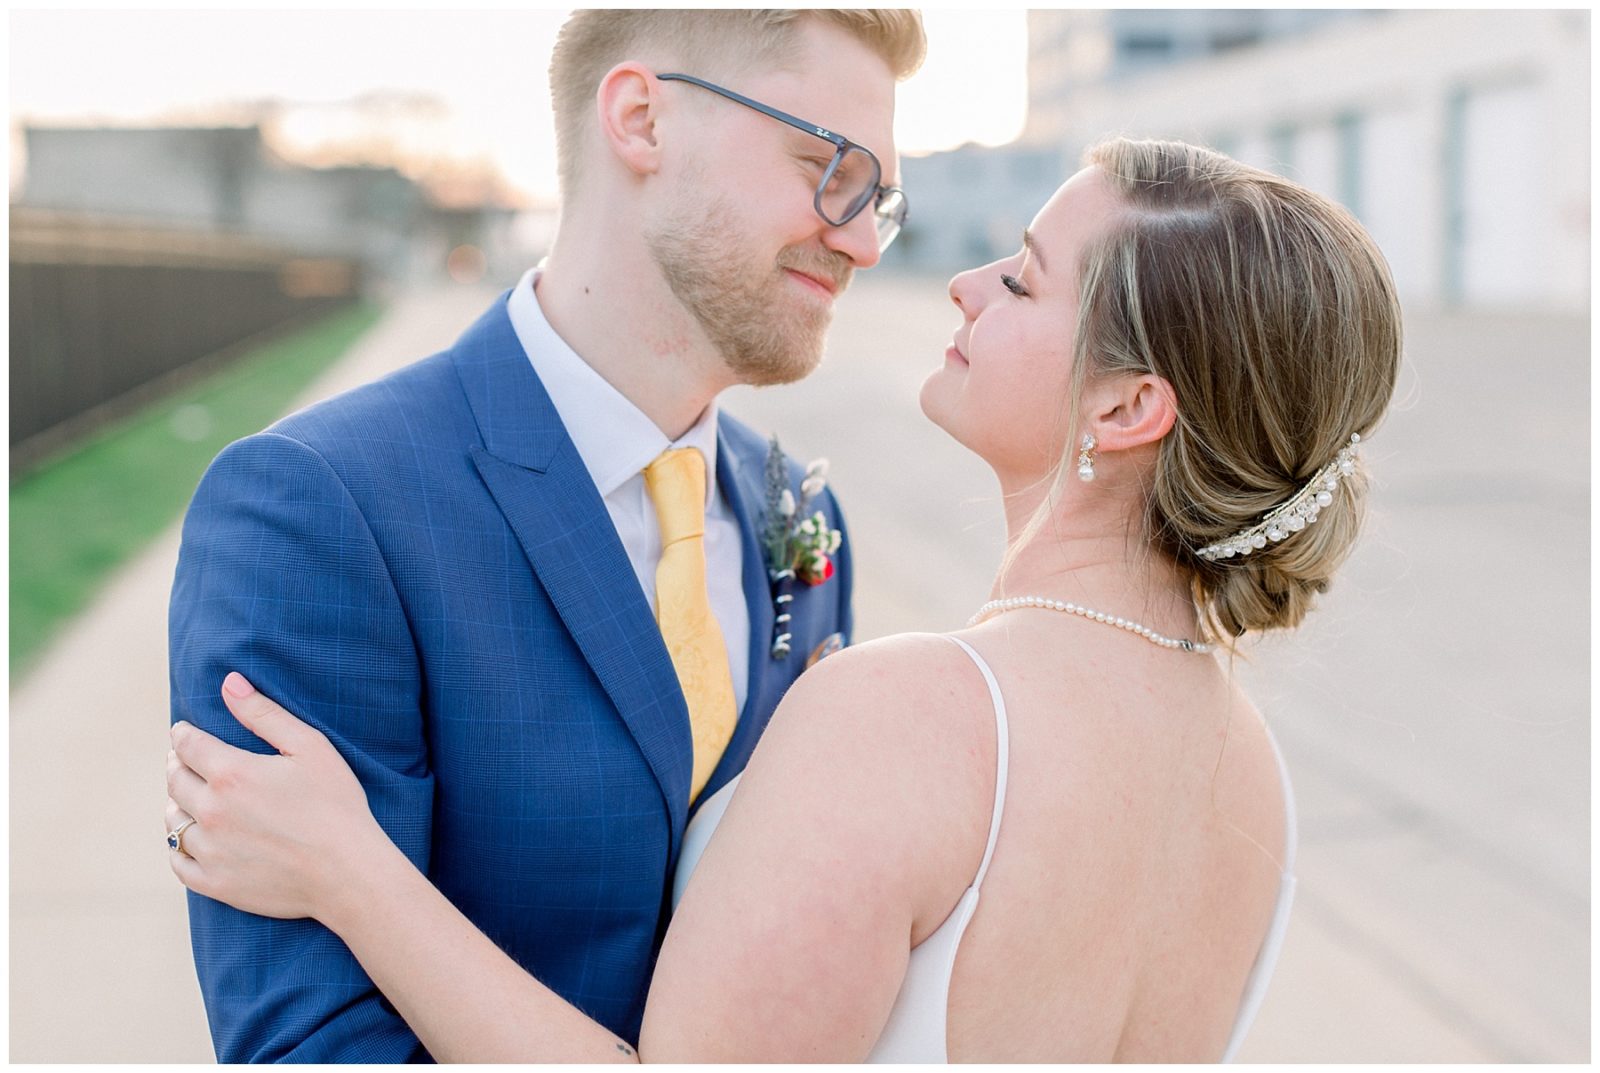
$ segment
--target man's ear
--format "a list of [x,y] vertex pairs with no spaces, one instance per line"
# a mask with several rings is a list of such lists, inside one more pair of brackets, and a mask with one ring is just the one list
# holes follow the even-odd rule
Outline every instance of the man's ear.
[[1152,374],[1109,378],[1087,390],[1088,418],[1085,430],[1094,434],[1098,450],[1118,451],[1158,442],[1170,431],[1177,417],[1176,394],[1168,381]]
[[596,101],[602,142],[626,168],[638,175],[654,174],[660,164],[660,151],[656,127],[658,116],[658,83],[652,71],[640,63],[627,61],[612,68],[602,79],[597,90]]

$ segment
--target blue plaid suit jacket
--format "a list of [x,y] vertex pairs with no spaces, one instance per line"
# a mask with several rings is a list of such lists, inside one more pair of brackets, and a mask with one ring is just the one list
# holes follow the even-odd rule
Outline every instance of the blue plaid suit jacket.
[[[231,668],[326,733],[364,782],[374,814],[395,842],[474,923],[536,977],[620,1036],[636,1043],[647,986],[666,921],[666,897],[686,823],[692,754],[685,704],[655,621],[601,500],[512,329],[501,298],[450,350],[295,415],[222,451],[204,476],[187,514],[170,611],[171,714],[260,753],[270,748],[238,725],[219,700],[220,682]],[[194,957],[220,1061],[427,1061],[430,1057],[338,939],[315,921],[259,918],[191,893],[189,904]],[[748,696],[733,738],[701,800],[741,771],[778,701],[820,641],[851,629],[848,543],[828,584],[796,593],[792,654],[779,662],[768,655],[774,615],[757,536],[764,507],[765,440],[725,415],[719,427],[718,478],[744,528],[744,583],[751,621]],[[837,503],[826,493],[817,505],[842,529]]]

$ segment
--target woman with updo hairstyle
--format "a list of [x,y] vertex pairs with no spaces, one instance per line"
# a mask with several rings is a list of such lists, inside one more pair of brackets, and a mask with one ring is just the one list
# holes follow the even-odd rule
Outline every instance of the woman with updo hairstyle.
[[1146,532],[1151,543],[1193,571],[1196,602],[1222,637],[1298,625],[1351,549],[1361,518],[1367,482],[1358,465],[1330,490],[1340,505],[1278,540],[1261,533],[1250,552],[1201,557],[1197,550],[1245,531],[1300,490],[1355,437],[1372,432],[1392,396],[1401,352],[1401,314],[1386,262],[1362,227],[1345,210],[1296,184],[1205,149],[1181,143],[1119,139],[1092,147],[1084,159],[1100,169],[1126,207],[1122,225],[1086,256],[1075,362],[1074,399],[1088,377],[1150,372],[1169,380],[1179,400],[1175,425],[1162,444],[1151,488]]
[[[1400,358],[1400,313],[1384,258],[1348,211],[1294,183],[1190,144],[1119,139],[1100,144],[1035,217],[1016,253],[950,281],[961,323],[920,395],[926,416],[989,464],[998,480],[1009,539],[990,596],[962,630],[883,637],[822,658],[789,689],[742,775],[698,806],[683,837],[666,929],[637,1042],[620,1040],[499,952],[399,854],[366,810],[360,788],[328,741],[264,696],[222,696],[245,725],[292,756],[252,756],[191,728],[171,763],[232,773],[204,794],[192,867],[174,868],[202,893],[256,913],[317,917],[347,944],[437,1059],[457,1060],[1200,1062],[1234,1057],[1262,1000],[1287,928],[1295,887],[1296,828],[1290,779],[1265,721],[1237,685],[1229,658],[1241,637],[1299,624],[1355,542],[1366,486],[1359,453],[1389,404]],[[193,816],[169,798],[169,829]]]

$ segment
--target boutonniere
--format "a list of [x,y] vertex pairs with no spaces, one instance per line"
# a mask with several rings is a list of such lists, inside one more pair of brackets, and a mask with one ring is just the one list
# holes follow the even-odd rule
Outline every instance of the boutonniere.
[[825,489],[828,462],[821,458],[808,464],[798,500],[789,487],[784,455],[776,437],[771,438],[766,466],[766,511],[762,542],[775,611],[774,635],[769,654],[776,660],[789,655],[791,634],[787,628],[790,618],[786,607],[793,599],[791,588],[795,580],[809,586],[821,585],[835,574],[832,557],[839,549],[843,534],[830,527],[822,511],[806,514],[812,502]]

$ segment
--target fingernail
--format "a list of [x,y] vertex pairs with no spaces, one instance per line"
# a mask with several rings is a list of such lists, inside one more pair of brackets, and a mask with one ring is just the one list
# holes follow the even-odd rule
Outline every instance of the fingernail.
[[257,692],[252,684],[237,672],[230,672],[226,677],[223,684],[224,690],[236,697],[245,697]]

